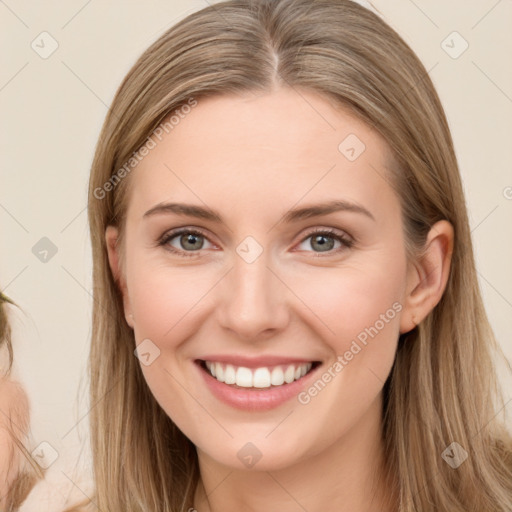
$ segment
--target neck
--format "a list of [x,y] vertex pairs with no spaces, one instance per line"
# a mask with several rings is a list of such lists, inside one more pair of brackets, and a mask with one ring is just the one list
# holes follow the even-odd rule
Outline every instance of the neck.
[[340,512],[366,512],[370,510],[389,512],[396,509],[392,507],[388,491],[390,487],[386,477],[382,438],[382,399],[380,395],[366,413],[346,434],[327,449],[284,469],[274,471],[234,470],[218,463],[198,450],[200,477],[196,491],[194,505],[197,512],[233,512],[241,510],[252,512],[264,510],[279,510],[283,512],[295,512],[299,510],[336,510]]

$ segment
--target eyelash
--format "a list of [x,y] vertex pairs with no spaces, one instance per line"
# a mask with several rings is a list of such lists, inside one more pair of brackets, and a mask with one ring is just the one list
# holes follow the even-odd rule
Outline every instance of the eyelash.
[[[208,237],[202,232],[200,230],[188,228],[181,228],[167,233],[158,241],[158,245],[163,247],[170,252],[181,257],[198,257],[201,250],[195,251],[183,251],[167,245],[172,239],[184,234],[190,234],[208,239]],[[330,251],[326,251],[326,255],[316,252],[314,257],[327,257],[336,254],[342,250],[351,248],[354,244],[354,240],[345,235],[341,234],[330,228],[324,228],[309,232],[305,237],[301,239],[300,243],[302,243],[313,236],[318,235],[324,235],[328,238],[332,238],[340,242],[343,247]]]

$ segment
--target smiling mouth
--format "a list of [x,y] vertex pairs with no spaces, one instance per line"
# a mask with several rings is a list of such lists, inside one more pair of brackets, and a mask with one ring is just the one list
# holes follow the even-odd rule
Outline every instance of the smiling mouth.
[[212,361],[197,360],[197,362],[202,369],[217,381],[228,385],[234,388],[253,389],[261,390],[285,386],[303,378],[321,364],[318,360],[305,363],[294,363],[271,366],[264,366],[256,368],[250,368]]

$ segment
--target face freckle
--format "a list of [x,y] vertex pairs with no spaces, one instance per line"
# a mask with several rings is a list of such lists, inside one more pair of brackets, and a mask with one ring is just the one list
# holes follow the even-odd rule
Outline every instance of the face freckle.
[[[356,118],[315,93],[281,89],[268,94],[214,97],[200,100],[194,110],[149,153],[133,172],[123,248],[126,315],[132,315],[136,343],[149,339],[156,358],[142,368],[147,383],[160,405],[204,455],[229,466],[240,467],[239,449],[250,439],[263,454],[260,469],[276,469],[309,458],[347,439],[356,426],[368,429],[380,413],[379,396],[393,363],[399,331],[401,305],[406,287],[407,265],[399,200],[388,181],[389,149],[381,137]],[[294,366],[297,381],[266,386],[268,378],[280,381],[279,366],[284,376],[289,366]],[[250,387],[222,382],[217,379],[253,379]],[[273,436],[267,436],[291,409],[294,421],[283,421]]]

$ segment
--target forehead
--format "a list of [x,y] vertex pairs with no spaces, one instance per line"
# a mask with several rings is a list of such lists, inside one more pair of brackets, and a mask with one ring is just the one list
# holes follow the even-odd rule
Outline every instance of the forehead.
[[137,215],[160,202],[175,200],[207,203],[214,208],[234,215],[249,211],[270,214],[273,206],[291,206],[296,203],[340,198],[373,204],[374,209],[396,207],[397,200],[391,187],[387,166],[392,158],[388,146],[379,134],[325,97],[304,90],[280,89],[271,93],[247,93],[243,95],[228,95],[199,99],[196,106],[180,113],[158,138],[153,136],[155,145],[133,171],[128,212]]

